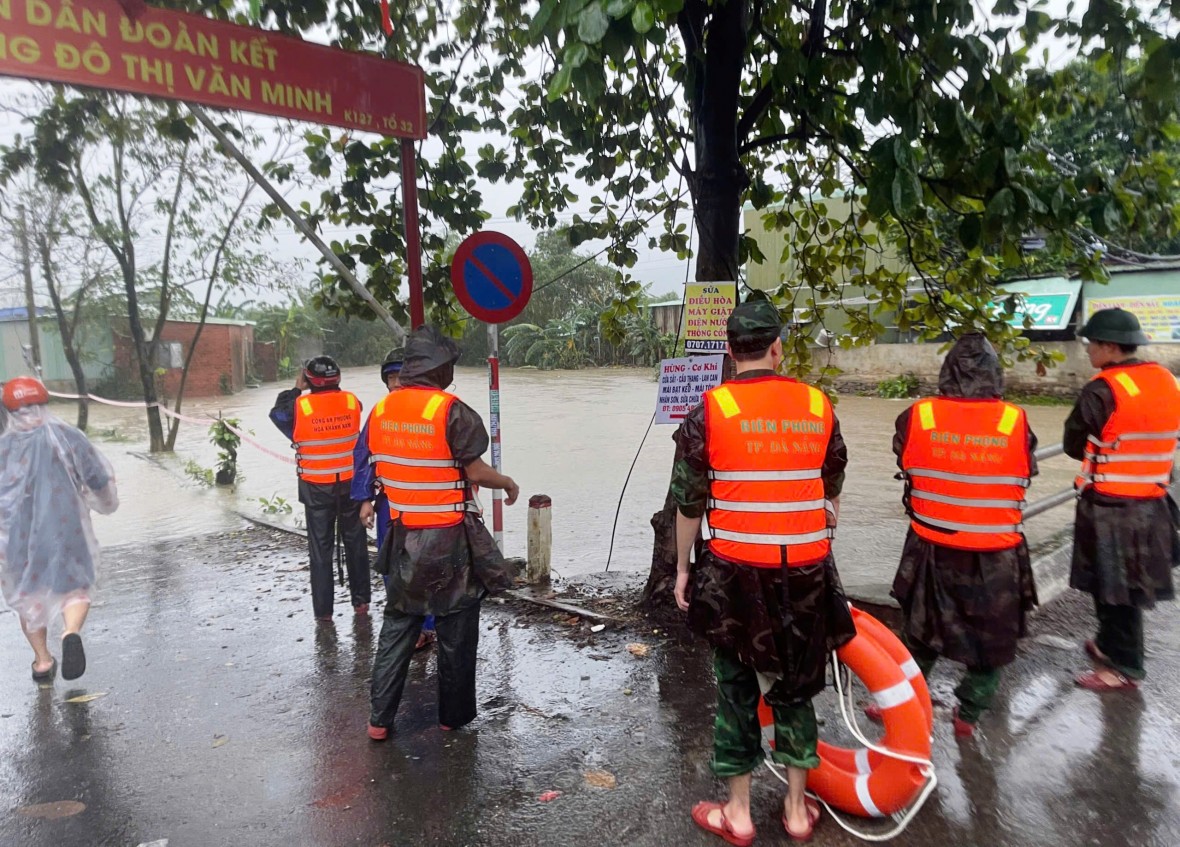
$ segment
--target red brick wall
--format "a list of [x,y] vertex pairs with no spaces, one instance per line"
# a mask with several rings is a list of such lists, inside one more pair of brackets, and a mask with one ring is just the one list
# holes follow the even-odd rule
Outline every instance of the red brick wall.
[[[207,324],[201,333],[185,387],[185,397],[217,396],[223,393],[223,374],[228,381],[228,386],[233,393],[243,390],[249,373],[253,350],[253,326]],[[162,343],[180,342],[182,359],[188,355],[198,327],[196,323],[168,321],[159,337]],[[137,381],[131,339],[116,335],[116,367],[131,380]],[[182,372],[182,368],[170,368],[158,378],[158,389],[170,399],[176,396]]]

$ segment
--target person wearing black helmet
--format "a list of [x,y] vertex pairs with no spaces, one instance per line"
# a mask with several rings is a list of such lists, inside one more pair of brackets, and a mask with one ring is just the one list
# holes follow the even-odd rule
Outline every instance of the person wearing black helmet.
[[389,391],[395,390],[399,384],[399,378],[404,362],[405,356],[403,347],[395,347],[388,352],[382,362],[380,371],[381,379]]
[[1133,689],[1145,678],[1143,609],[1173,598],[1172,568],[1180,562],[1176,506],[1168,495],[1180,421],[1180,390],[1172,373],[1160,364],[1139,359],[1137,348],[1150,342],[1134,314],[1119,308],[1097,311],[1078,334],[1086,341],[1089,360],[1100,371],[1082,390],[1064,428],[1063,443],[1066,454],[1083,462],[1075,484],[1078,491],[1070,585],[1093,596],[1098,624],[1097,637],[1084,643],[1094,669],[1075,678],[1078,686],[1100,693]]
[[371,598],[368,564],[367,535],[359,514],[359,505],[351,498],[352,455],[361,427],[362,404],[352,393],[340,389],[341,372],[337,364],[330,356],[317,356],[304,364],[293,388],[280,393],[269,418],[291,441],[296,451],[296,466],[299,479],[299,500],[305,507],[309,548],[313,612],[317,621],[328,624],[332,621],[334,602],[332,554],[338,539],[343,542],[351,600],[356,616],[367,615]]

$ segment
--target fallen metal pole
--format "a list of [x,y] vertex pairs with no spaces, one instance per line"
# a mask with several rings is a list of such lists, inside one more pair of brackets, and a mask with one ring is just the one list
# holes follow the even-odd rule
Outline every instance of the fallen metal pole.
[[1043,447],[1037,450],[1034,455],[1038,462],[1046,460],[1064,454],[1064,448],[1062,443],[1059,443]]
[[1026,519],[1036,516],[1051,509],[1065,504],[1072,501],[1076,498],[1076,492],[1072,489],[1067,489],[1047,497],[1034,502],[1024,509],[1023,516]]
[[212,120],[201,106],[186,102],[187,107],[196,118],[218,141],[230,156],[236,160],[248,174],[267,194],[296,228],[324,257],[332,267],[353,290],[395,334],[398,343],[404,342],[405,332],[386,308],[379,303],[332,250],[319,237],[311,226],[288,202],[269,179],[264,175],[221,128]]

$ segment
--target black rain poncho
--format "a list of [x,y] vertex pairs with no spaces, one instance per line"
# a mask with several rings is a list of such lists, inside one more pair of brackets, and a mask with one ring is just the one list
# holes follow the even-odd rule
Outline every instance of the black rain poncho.
[[[787,569],[786,584],[782,570],[728,562],[713,554],[705,544],[695,566],[687,625],[716,648],[735,654],[740,663],[779,681],[776,687],[783,702],[804,702],[824,689],[828,655],[855,637],[855,629],[833,556],[817,564]],[[677,435],[684,454],[673,471],[672,494],[680,511],[689,517],[703,514],[709,495],[706,415],[702,404],[688,414]],[[821,472],[826,498],[839,497],[848,455],[836,418]],[[738,375],[735,380],[755,379],[772,375],[771,371],[754,370]]]
[[[1176,535],[1180,517],[1172,497],[1143,500],[1103,496],[1090,488],[1083,492],[1077,503],[1070,584],[1074,588],[1089,593],[1103,604],[1150,608],[1158,601],[1173,600],[1174,592],[1172,571],[1180,562],[1180,541]],[[1088,435],[1100,436],[1115,407],[1114,397],[1105,381],[1093,380],[1084,387],[1064,427],[1063,443],[1066,454],[1081,461]],[[1138,358],[1120,364],[1136,364]]]
[[[1024,540],[1013,549],[991,552],[976,552],[939,546],[922,538],[909,528],[892,590],[905,615],[905,635],[951,660],[976,668],[1000,667],[1014,660],[1018,641],[1026,633],[1026,617],[1037,602],[1029,551]],[[983,335],[973,333],[960,338],[948,353],[940,371],[939,394],[943,397],[985,399],[1002,397],[1004,375],[993,347]],[[900,468],[910,424],[912,406],[897,418],[893,447]],[[1036,436],[1029,430],[1028,437],[1031,473],[1036,475]]]
[[[408,530],[395,521],[379,553],[375,570],[388,576],[388,603],[400,612],[415,615],[446,615],[477,605],[485,595],[511,588],[512,573],[480,517],[469,513],[460,524],[452,527]],[[416,330],[407,341],[404,364],[399,380],[402,386],[425,386],[446,389],[453,377],[453,367],[460,354],[455,343],[430,326]],[[459,401],[452,404],[446,426],[446,439],[455,459],[465,466],[486,453],[490,441],[482,420],[474,410]]]

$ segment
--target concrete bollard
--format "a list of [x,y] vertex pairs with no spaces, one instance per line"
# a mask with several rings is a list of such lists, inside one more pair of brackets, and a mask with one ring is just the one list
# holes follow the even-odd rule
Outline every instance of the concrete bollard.
[[530,585],[544,584],[550,582],[550,574],[552,539],[552,501],[548,495],[535,495],[529,499],[527,548],[528,552],[526,578]]

